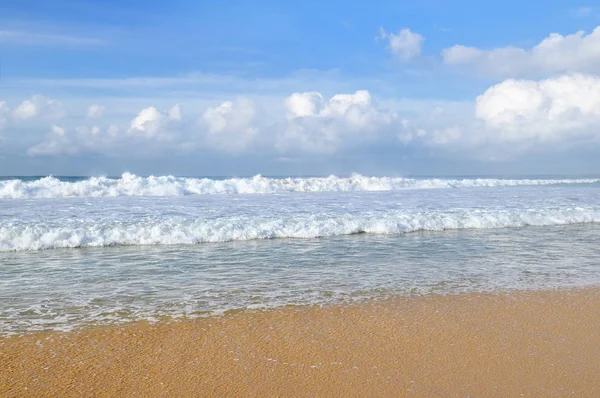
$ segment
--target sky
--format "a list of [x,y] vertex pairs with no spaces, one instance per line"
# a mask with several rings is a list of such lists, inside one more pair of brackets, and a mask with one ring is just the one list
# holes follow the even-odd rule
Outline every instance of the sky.
[[120,0],[3,0],[0,4],[0,175],[119,175],[125,171],[143,175],[211,176],[368,174],[377,175],[598,175],[600,166],[600,5],[562,1],[506,1],[500,2],[423,0],[417,1],[268,1]]

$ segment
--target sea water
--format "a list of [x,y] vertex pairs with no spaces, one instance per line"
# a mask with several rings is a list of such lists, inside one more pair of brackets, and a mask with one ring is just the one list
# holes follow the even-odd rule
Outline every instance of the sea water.
[[328,177],[296,178],[227,178],[139,177],[128,173],[118,178],[6,178],[0,181],[0,335],[47,329],[66,329],[165,317],[192,317],[252,308],[273,308],[289,305],[330,304],[403,295],[445,294],[600,285],[600,178],[524,178],[518,179],[462,178]]

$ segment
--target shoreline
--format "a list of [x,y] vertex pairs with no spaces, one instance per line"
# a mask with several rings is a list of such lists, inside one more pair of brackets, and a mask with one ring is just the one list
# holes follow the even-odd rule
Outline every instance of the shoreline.
[[272,307],[233,308],[224,310],[200,311],[196,313],[172,315],[156,315],[145,318],[131,319],[109,323],[102,321],[88,321],[81,323],[77,322],[70,327],[51,327],[44,329],[29,329],[0,333],[0,344],[7,340],[37,337],[44,338],[50,336],[82,334],[115,329],[126,329],[140,325],[148,326],[186,324],[204,320],[219,319],[242,316],[249,316],[272,313],[291,313],[315,310],[325,311],[329,309],[364,307],[376,307],[380,304],[384,305],[391,304],[395,306],[418,301],[429,301],[438,298],[445,299],[467,297],[514,297],[518,298],[541,293],[546,294],[555,293],[571,295],[596,290],[600,290],[600,285],[559,286],[543,288],[533,288],[529,289],[515,288],[500,290],[444,292],[432,291],[424,293],[400,293],[369,297],[360,297],[352,300],[328,302],[318,302],[307,304],[288,304]]
[[600,392],[600,287],[568,289],[399,297],[356,304],[286,308],[261,311],[244,311],[219,316],[151,323],[139,322],[116,326],[91,327],[71,332],[36,332],[0,338],[0,390],[9,397],[38,396],[280,396],[345,396],[474,395],[478,396],[563,395],[594,396]]

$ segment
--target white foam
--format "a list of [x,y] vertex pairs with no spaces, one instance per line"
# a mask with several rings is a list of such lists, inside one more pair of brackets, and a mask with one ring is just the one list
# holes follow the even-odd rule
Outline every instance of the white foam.
[[333,176],[308,178],[269,178],[258,175],[251,178],[234,178],[219,180],[204,178],[183,178],[171,176],[159,176],[141,177],[125,172],[118,180],[105,177],[93,177],[80,181],[70,182],[51,177],[47,177],[32,181],[24,181],[19,179],[0,181],[0,199],[19,199],[81,197],[155,196],[216,195],[249,194],[268,194],[298,192],[394,191],[399,190],[466,188],[516,186],[531,186],[565,184],[591,184],[600,183],[600,179],[417,179],[397,177],[368,177],[357,174],[347,178]]
[[409,212],[399,212],[367,214],[314,215],[304,216],[293,215],[268,218],[264,216],[244,216],[206,220],[185,221],[180,219],[130,222],[109,222],[82,221],[60,225],[46,225],[43,221],[33,224],[9,224],[0,227],[0,251],[21,251],[60,248],[93,247],[124,245],[184,245],[204,243],[279,238],[297,238],[304,239],[362,233],[381,234],[394,234],[421,231],[434,231],[468,229],[521,227],[530,225],[543,226],[580,223],[600,223],[600,207],[577,207],[549,209],[494,209],[482,211],[467,210],[438,211],[421,213]]

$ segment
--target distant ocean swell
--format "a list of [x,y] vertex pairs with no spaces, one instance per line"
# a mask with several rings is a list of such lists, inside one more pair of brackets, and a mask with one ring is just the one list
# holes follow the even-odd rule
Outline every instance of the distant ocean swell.
[[270,194],[300,192],[333,192],[388,191],[424,189],[436,189],[554,185],[565,184],[600,184],[600,179],[488,179],[484,178],[472,179],[418,179],[395,177],[368,177],[359,175],[343,178],[334,176],[307,178],[269,178],[258,175],[251,178],[231,178],[222,180],[205,178],[187,178],[168,176],[142,177],[126,173],[119,178],[95,177],[78,181],[65,181],[51,176],[32,181],[17,179],[0,181],[0,199],[26,199],[76,197],[160,196],[213,195],[252,194]]
[[469,210],[458,210],[421,213],[395,212],[387,213],[346,214],[331,216],[320,214],[305,216],[293,215],[269,218],[265,217],[242,216],[209,220],[202,219],[186,220],[181,218],[150,221],[117,222],[113,221],[96,222],[81,220],[74,222],[25,224],[13,223],[0,226],[0,251],[22,251],[61,248],[94,247],[128,245],[185,245],[202,243],[281,238],[296,238],[303,239],[364,233],[377,234],[398,234],[419,231],[431,231],[519,227],[531,225],[540,226],[600,222],[600,207],[566,207],[553,209]]

